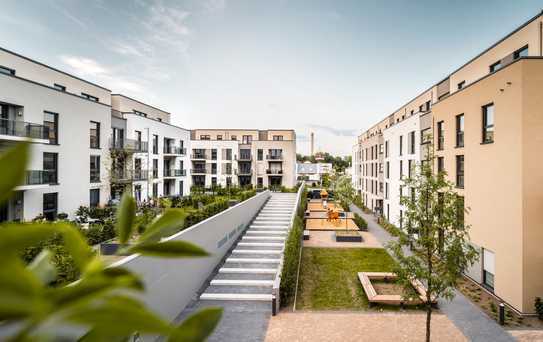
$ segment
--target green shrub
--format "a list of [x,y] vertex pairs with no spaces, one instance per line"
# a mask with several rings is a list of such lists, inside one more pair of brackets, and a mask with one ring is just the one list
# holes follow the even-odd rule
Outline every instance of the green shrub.
[[368,225],[366,221],[359,215],[356,212],[354,215],[354,220],[355,224],[359,227],[359,229],[363,231],[367,231],[368,229]]
[[240,201],[244,201],[247,199],[252,197],[256,195],[256,190],[254,190],[250,189],[252,190],[248,190],[242,191],[239,195],[239,199]]
[[543,302],[540,297],[536,297],[535,302],[535,307],[537,315],[540,320],[543,320]]

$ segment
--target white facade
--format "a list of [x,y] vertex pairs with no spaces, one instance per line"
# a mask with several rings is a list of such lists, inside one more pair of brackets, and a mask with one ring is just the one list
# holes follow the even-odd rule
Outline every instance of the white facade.
[[401,178],[409,177],[409,166],[414,167],[420,163],[421,159],[420,146],[421,148],[420,125],[420,118],[417,113],[396,124],[389,127],[383,131],[383,137],[385,144],[384,171],[384,203],[383,214],[386,219],[397,227],[401,226],[400,222],[403,215],[404,208],[400,204],[400,191],[406,197],[409,193],[409,189],[400,189],[402,184]]
[[239,148],[239,142],[230,140],[217,141],[205,140],[191,140],[191,157],[192,159],[191,172],[193,184],[199,186],[210,187],[214,185],[219,185],[223,187],[238,185],[238,169],[237,160]]
[[[2,116],[0,126],[0,149],[5,150],[18,141],[25,139],[29,132],[40,128],[46,120],[56,117],[56,128],[49,129],[45,139],[32,139],[35,143],[31,145],[31,158],[27,170],[33,170],[28,176],[8,205],[1,208],[1,220],[30,220],[41,214],[54,217],[59,213],[68,213],[71,217],[80,205],[90,205],[91,189],[98,204],[103,205],[108,201],[109,187],[106,169],[102,166],[108,162],[109,153],[107,144],[111,118],[110,107],[101,100],[109,101],[104,97],[104,88],[95,86],[55,70],[1,50],[0,55],[0,65],[13,70],[11,74],[0,73],[0,99]],[[95,148],[91,148],[90,139],[91,122],[99,123],[99,137]],[[91,156],[99,157],[99,168],[94,175],[96,180],[91,182],[91,173],[90,164]],[[84,89],[90,95],[102,98],[99,103],[68,92],[73,89],[76,94]],[[67,86],[66,91],[54,89],[52,84],[61,82]],[[25,78],[35,76],[41,83]]]
[[361,150],[359,144],[355,144],[352,148],[352,168],[351,172],[352,182],[354,188],[357,194],[361,196],[362,194],[362,175]]

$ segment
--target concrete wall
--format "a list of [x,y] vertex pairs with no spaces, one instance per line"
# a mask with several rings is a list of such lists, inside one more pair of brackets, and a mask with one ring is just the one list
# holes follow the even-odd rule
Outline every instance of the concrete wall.
[[142,299],[155,311],[159,313],[169,320],[173,320],[185,307],[192,300],[197,298],[198,291],[221,261],[231,247],[271,195],[269,191],[265,191],[243,202],[168,238],[170,240],[180,240],[192,242],[203,248],[212,255],[204,258],[170,259],[162,259],[145,257],[138,255],[130,256],[118,262],[114,266],[123,266],[140,275],[144,282],[147,289]]

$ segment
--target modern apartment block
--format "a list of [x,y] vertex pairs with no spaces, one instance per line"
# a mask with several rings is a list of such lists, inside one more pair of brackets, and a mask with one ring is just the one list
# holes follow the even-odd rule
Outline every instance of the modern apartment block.
[[187,152],[190,142],[190,131],[170,124],[170,114],[166,112],[122,95],[112,94],[110,90],[7,50],[0,48],[0,143],[0,151],[20,141],[31,141],[31,159],[24,183],[20,185],[12,199],[0,209],[0,221],[30,220],[40,215],[52,220],[60,213],[67,213],[71,218],[79,206],[102,206],[119,197],[128,184],[137,200],[141,201],[154,197],[187,195],[190,190],[190,178],[188,173],[189,159]]
[[104,88],[9,51],[0,48],[0,149],[4,150],[18,141],[31,141],[31,159],[25,180],[8,204],[0,209],[0,221],[11,220],[30,220],[42,214],[48,218],[54,218],[60,212],[71,214],[81,205],[103,205],[108,201],[109,185],[105,165],[109,157],[108,138],[111,122],[111,91]]
[[234,129],[196,129],[191,132],[192,185],[208,188],[216,184],[224,187],[229,185],[252,186],[260,188],[278,186],[293,187],[296,183],[296,138],[294,130],[256,130]]
[[188,169],[190,160],[186,150],[190,145],[190,131],[170,124],[170,113],[164,111],[120,94],[112,94],[112,122],[111,129],[112,133],[109,142],[109,146],[112,155],[111,180],[111,198],[118,199],[126,187],[130,186],[135,197],[138,202],[164,196],[182,196],[190,193],[190,179]]
[[[435,170],[445,171],[468,210],[463,222],[469,225],[472,243],[479,250],[480,260],[467,271],[468,276],[521,313],[534,313],[534,298],[543,294],[543,252],[539,245],[543,238],[543,164],[537,156],[543,148],[543,141],[540,137],[543,126],[543,95],[543,16],[539,14],[533,18],[363,133],[353,148],[354,174],[353,183],[362,196],[367,207],[384,215],[390,221],[402,227],[402,209],[399,205],[400,191],[409,191],[399,186],[401,177],[408,175],[409,166],[424,160],[428,146],[432,146],[435,152]],[[379,172],[383,163],[384,173]]]

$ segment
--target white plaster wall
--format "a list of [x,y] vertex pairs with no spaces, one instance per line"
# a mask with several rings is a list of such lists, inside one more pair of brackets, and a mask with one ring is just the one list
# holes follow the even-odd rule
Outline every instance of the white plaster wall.
[[[383,168],[385,184],[388,183],[389,191],[388,199],[384,199],[383,215],[387,218],[387,204],[389,208],[389,221],[394,225],[399,226],[400,211],[405,209],[399,204],[400,200],[400,186],[402,183],[400,180],[400,160],[403,160],[403,173],[406,178],[408,174],[408,160],[413,160],[414,165],[420,163],[420,122],[419,115],[415,114],[384,130],[383,135],[384,141],[389,141],[389,151],[388,158],[385,158]],[[411,131],[415,131],[415,154],[409,154],[409,141],[408,136]],[[400,147],[399,136],[403,136],[403,151],[402,156],[399,155]],[[387,160],[390,164],[390,176],[386,179],[386,164]],[[409,193],[409,189],[403,189],[404,196]],[[386,191],[386,184],[383,190]]]
[[[205,177],[206,177],[205,181],[206,187],[210,187],[212,183],[212,177],[217,177],[217,184],[226,187],[226,178],[231,177],[233,186],[238,184],[238,178],[236,174],[238,167],[236,160],[236,158],[239,152],[239,141],[231,140],[191,140],[191,149],[190,154],[193,154],[192,149],[207,149],[205,150],[217,149],[217,160],[212,160],[210,159],[206,160],[206,164],[217,163],[217,175],[206,174]],[[230,162],[223,158],[223,150],[230,149],[232,150],[232,159]],[[224,174],[223,165],[229,162],[232,164],[232,174],[228,175]],[[211,152],[209,152],[209,158],[211,158]],[[192,169],[192,161],[190,166]]]

